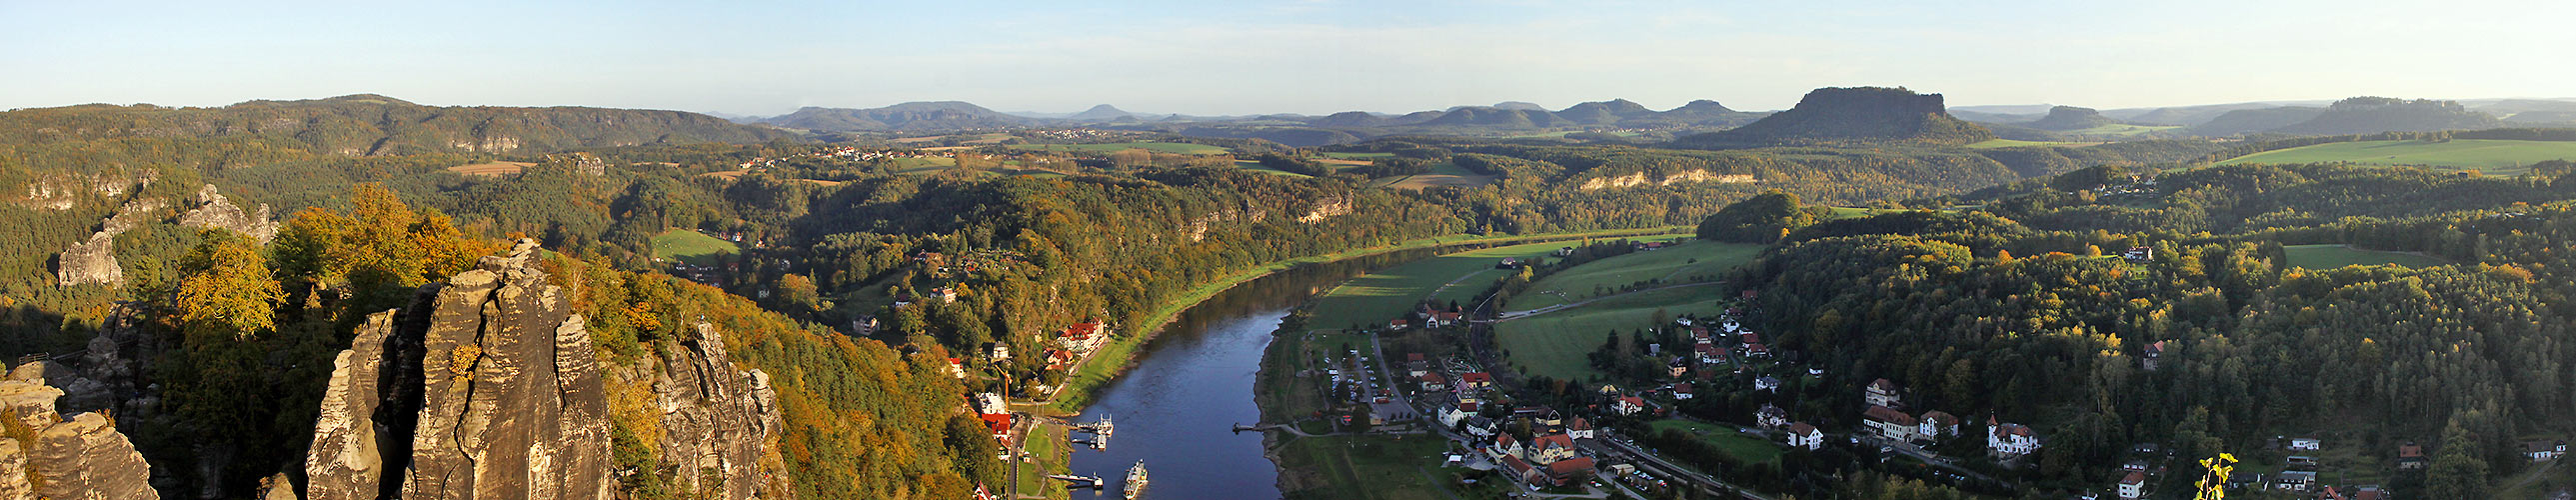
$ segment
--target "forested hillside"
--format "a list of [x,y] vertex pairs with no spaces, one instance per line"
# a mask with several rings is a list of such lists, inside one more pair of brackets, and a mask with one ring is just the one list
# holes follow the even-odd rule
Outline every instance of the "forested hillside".
[[[2576,180],[2559,164],[2522,177],[2481,177],[2411,169],[2247,166],[2172,172],[2095,168],[1981,193],[1960,202],[1985,204],[1969,213],[1910,212],[1805,226],[1733,281],[1760,294],[1760,321],[1787,348],[1806,351],[1847,380],[1889,379],[1916,389],[1924,407],[2038,423],[2048,440],[2029,475],[2039,483],[2080,489],[2126,459],[2133,443],[2169,443],[2183,458],[2260,452],[2274,435],[2327,435],[2376,455],[2409,441],[2434,449],[2430,470],[2386,477],[2401,495],[2485,497],[2495,479],[2524,469],[2520,439],[2570,431],[2554,416],[2576,409],[2567,394],[2576,374],[2566,362],[2576,310],[2564,302],[2575,290],[2564,248],[2576,242]],[[2292,244],[2346,244],[2368,249],[2421,252],[2453,264],[2420,269],[2392,267],[2300,268],[2282,250]],[[2190,476],[2167,476],[2163,488],[2184,488]]]

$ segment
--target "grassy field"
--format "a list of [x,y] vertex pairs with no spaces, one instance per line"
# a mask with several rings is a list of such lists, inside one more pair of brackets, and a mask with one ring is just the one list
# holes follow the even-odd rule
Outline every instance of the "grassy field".
[[2444,265],[2448,262],[2438,258],[2414,253],[2380,251],[2352,248],[2346,245],[2294,245],[2283,247],[2290,265],[2313,269],[2329,269],[2355,265],[2370,265],[2395,264],[2410,267],[2424,267]]
[[1263,165],[1256,161],[1246,160],[1237,160],[1234,164],[1237,168],[1248,171],[1268,174],[1301,178],[1311,178],[1312,176],[1305,174],[1290,172]]
[[1288,499],[1436,500],[1457,497],[1445,491],[1448,476],[1461,469],[1442,470],[1442,453],[1449,451],[1447,441],[1432,435],[1412,435],[1397,439],[1387,436],[1328,436],[1308,438],[1283,437],[1287,440],[1277,452],[1288,475],[1281,483]]
[[1986,141],[1968,145],[1968,149],[2015,148],[2037,146],[2088,146],[2102,143],[2094,142],[2035,141],[2018,141],[2010,139],[1990,139]]
[[1025,144],[1011,146],[1015,149],[1037,151],[1079,152],[1092,153],[1107,153],[1130,149],[1144,149],[1160,153],[1203,155],[1225,154],[1230,151],[1221,147],[1197,144],[1158,142],[1124,142],[1120,143],[1076,144]]
[[527,167],[536,165],[534,163],[520,162],[496,161],[492,162],[455,166],[445,169],[450,171],[469,176],[494,176],[513,175],[519,173]]
[[675,229],[664,232],[653,237],[652,242],[655,256],[662,259],[677,260],[695,265],[710,266],[718,264],[720,256],[738,252],[738,246],[732,242],[719,239],[694,230]]
[[1381,181],[1381,186],[1403,189],[1419,189],[1436,186],[1474,187],[1489,184],[1497,180],[1496,176],[1478,174],[1449,162],[1434,164],[1430,172],[1423,174],[1390,178]]
[[1776,462],[1784,454],[1780,446],[1764,438],[1742,434],[1733,428],[1677,419],[1669,419],[1652,422],[1648,425],[1656,432],[1673,429],[1696,435],[1701,440],[1713,445],[1746,464]]
[[[1130,331],[1154,332],[1185,310],[1235,285],[1302,264],[1334,261],[1403,250],[1485,242],[1506,242],[1539,239],[1557,240],[1588,237],[1623,237],[1662,233],[1679,227],[1656,228],[1533,235],[1487,236],[1461,235],[1418,239],[1392,245],[1354,249],[1323,255],[1281,261],[1235,273],[1195,288],[1157,307],[1143,324]],[[1079,410],[1091,400],[1090,391],[1114,379],[1132,355],[1151,336],[1116,336],[1097,353],[1074,368],[1056,397],[1047,403],[1048,410],[1067,413]]]
[[2442,142],[2424,141],[2369,141],[2323,144],[2252,154],[2222,161],[2219,165],[2256,163],[2289,164],[2344,162],[2369,165],[2438,167],[2476,170],[2492,175],[2517,175],[2528,171],[2528,165],[2547,160],[2576,159],[2576,142],[2559,141],[2475,140],[2462,139]]
[[[1661,280],[1667,283],[1680,283],[1695,275],[1712,275],[1747,263],[1765,247],[1761,245],[1712,242],[1692,240],[1677,246],[1655,251],[1637,252],[1587,263],[1552,275],[1539,281],[1528,290],[1511,298],[1508,310],[1531,310],[1616,293],[1619,287],[1642,281]],[[1680,239],[1686,235],[1674,235],[1672,239]]]
[[1047,498],[1067,498],[1069,494],[1063,482],[1047,478],[1047,474],[1069,468],[1070,450],[1064,446],[1067,438],[1063,426],[1040,424],[1030,426],[1029,435],[1025,437],[1023,448],[1034,460],[1018,467],[1019,475],[1015,491],[1024,494],[1040,495]]
[[1687,314],[1713,315],[1723,310],[1723,303],[1714,286],[1693,286],[1634,293],[1608,298],[1583,306],[1496,323],[1494,333],[1497,343],[1507,354],[1509,364],[1530,374],[1566,380],[1588,380],[1600,374],[1589,365],[1586,355],[1601,346],[1607,335],[1657,326],[1654,316],[1658,310],[1672,316]]
[[1454,253],[1407,263],[1352,279],[1317,298],[1310,326],[1319,329],[1338,329],[1355,326],[1366,328],[1384,325],[1386,321],[1403,315],[1443,285],[1492,268],[1499,259],[1509,257],[1542,257],[1568,245],[1563,242],[1547,242],[1498,247]]
[[1347,152],[1325,152],[1319,154],[1329,158],[1342,159],[1363,160],[1376,158],[1393,157],[1393,153],[1348,152]]
[[2083,129],[2064,131],[2065,134],[2088,136],[2131,136],[2182,128],[2178,126],[2159,126],[2124,124],[2114,123]]

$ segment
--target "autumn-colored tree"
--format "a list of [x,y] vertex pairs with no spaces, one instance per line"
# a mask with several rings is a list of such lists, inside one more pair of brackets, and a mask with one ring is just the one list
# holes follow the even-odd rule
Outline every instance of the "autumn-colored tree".
[[171,305],[183,329],[193,338],[219,338],[243,340],[275,327],[275,307],[283,298],[280,286],[272,278],[268,262],[252,240],[226,229],[209,229],[204,232],[202,241],[180,262],[181,274]]
[[499,251],[500,242],[467,236],[455,227],[450,218],[433,210],[417,211],[401,201],[394,192],[377,183],[365,183],[353,187],[348,198],[351,208],[346,215],[318,207],[307,208],[288,221],[277,240],[282,276],[301,285],[329,285],[346,282],[357,299],[353,306],[369,310],[395,305],[410,289],[469,269],[479,257]]

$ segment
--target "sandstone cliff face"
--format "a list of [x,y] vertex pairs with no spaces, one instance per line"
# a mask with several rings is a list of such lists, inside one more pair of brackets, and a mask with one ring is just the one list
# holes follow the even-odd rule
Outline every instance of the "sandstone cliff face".
[[[666,431],[661,446],[665,469],[677,471],[680,485],[691,491],[717,491],[723,498],[736,499],[758,497],[763,481],[759,463],[766,444],[781,428],[775,395],[766,374],[757,370],[739,371],[726,359],[725,347],[719,333],[710,325],[698,324],[692,337],[662,353],[663,370],[653,389],[663,415],[659,426]],[[703,484],[711,478],[719,484]]]
[[42,498],[56,500],[158,500],[158,494],[148,485],[149,470],[141,455],[105,415],[97,412],[80,413],[67,420],[56,413],[53,403],[64,391],[43,385],[42,368],[12,370],[9,378],[0,381],[0,408],[16,418],[7,424],[9,435],[0,438],[0,500],[16,500]]
[[248,235],[264,244],[274,237],[277,227],[271,216],[271,208],[265,204],[260,204],[255,211],[247,211],[229,202],[227,198],[220,194],[215,186],[210,184],[203,187],[197,194],[199,206],[181,216],[177,222],[181,225],[200,228],[222,228]]
[[[569,292],[551,284],[544,273],[528,265],[537,250],[533,242],[522,242],[509,257],[487,257],[479,267],[424,290],[411,307],[370,315],[351,347],[337,358],[305,469],[309,479],[303,497],[316,500],[399,498],[411,500],[482,499],[608,499],[617,483],[611,467],[607,387],[583,317],[571,313]],[[663,355],[664,368],[653,382],[667,432],[662,445],[669,465],[691,471],[682,482],[694,486],[703,470],[717,473],[723,484],[691,489],[720,491],[725,499],[757,496],[758,459],[778,427],[774,400],[763,375],[734,370],[713,330],[703,330]]]
[[101,229],[85,240],[66,249],[57,257],[57,270],[58,284],[65,287],[86,284],[121,285],[124,281],[121,267],[114,255],[114,240],[117,236],[142,224],[157,219],[161,210],[167,207],[167,202],[157,198],[144,198],[129,201],[103,223]]

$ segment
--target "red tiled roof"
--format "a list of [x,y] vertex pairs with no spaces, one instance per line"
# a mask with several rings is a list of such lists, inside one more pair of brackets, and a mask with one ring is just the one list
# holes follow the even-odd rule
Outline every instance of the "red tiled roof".
[[1909,426],[1916,425],[1917,421],[1913,417],[1901,412],[1884,406],[1872,405],[1865,412],[1865,418],[1875,421],[1887,422]]
[[1574,446],[1570,437],[1564,434],[1551,434],[1553,435],[1543,436],[1536,439],[1533,445],[1542,449],[1552,446],[1568,448],[1573,448]]
[[1897,390],[1897,386],[1885,378],[1881,378],[1873,381],[1868,387],[1884,392],[1892,393]]
[[2121,480],[2120,484],[2127,485],[2131,485],[2142,484],[2145,479],[2144,471],[2131,471],[2125,478]]
[[1568,422],[1567,427],[1572,430],[1590,430],[1592,427],[1588,420],[1581,417],[1575,417]]
[[1467,372],[1460,375],[1460,380],[1464,383],[1490,383],[1492,380],[1491,374],[1484,372]]
[[1415,362],[1424,361],[1426,357],[1421,353],[1407,353],[1407,360]]
[[1534,469],[1525,462],[1514,456],[1506,455],[1502,457],[1503,463],[1507,469],[1511,470],[1515,475],[1524,477]]
[[1578,473],[1589,471],[1595,468],[1594,459],[1587,457],[1577,457],[1550,463],[1548,468],[1551,475],[1563,478]]
[[1801,422],[1793,423],[1789,426],[1789,430],[1792,435],[1799,435],[1801,436],[1816,433],[1818,429],[1812,425]]

